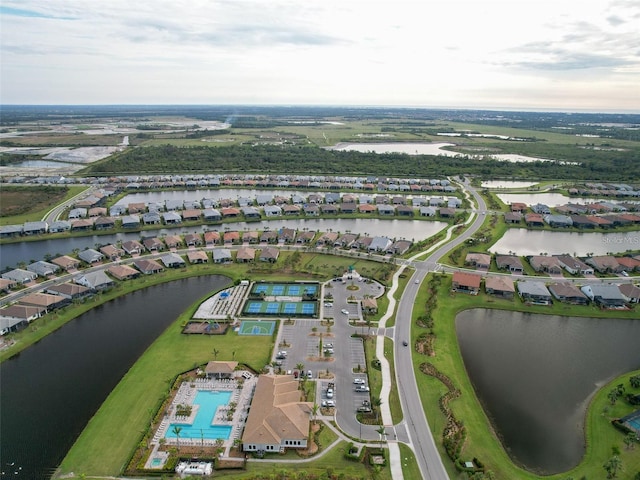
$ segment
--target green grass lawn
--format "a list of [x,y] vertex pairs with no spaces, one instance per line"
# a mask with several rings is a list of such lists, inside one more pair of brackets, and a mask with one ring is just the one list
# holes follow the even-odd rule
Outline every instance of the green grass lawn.
[[408,480],[413,479],[420,479],[421,473],[414,454],[410,447],[405,444],[401,443],[399,445],[402,464],[403,477]]
[[143,434],[149,426],[150,410],[156,409],[160,398],[165,398],[174,378],[180,373],[212,360],[214,348],[218,351],[217,360],[235,360],[248,365],[255,369],[260,369],[268,363],[273,346],[272,336],[238,336],[234,331],[221,336],[181,335],[181,324],[190,318],[197,304],[182,315],[159,337],[133,366],[107,398],[97,413],[91,420],[61,464],[60,471],[63,475],[71,472],[93,475],[118,475]]
[[[541,478],[514,465],[498,440],[476,396],[466,372],[457,341],[454,322],[456,314],[465,309],[474,307],[495,308],[551,314],[576,316],[637,318],[637,312],[602,312],[592,307],[582,307],[563,305],[538,308],[524,308],[518,300],[502,300],[492,299],[482,294],[475,297],[459,294],[453,296],[449,294],[450,278],[444,278],[439,289],[438,305],[433,315],[435,320],[434,331],[437,337],[435,344],[436,356],[429,357],[413,352],[414,369],[418,372],[420,364],[429,361],[452,380],[454,385],[462,391],[462,396],[449,404],[456,417],[463,421],[468,433],[462,452],[464,458],[478,457],[499,479],[534,479]],[[591,439],[585,456],[579,466],[570,472],[543,478],[557,480],[564,480],[568,477],[595,479],[604,478],[603,463],[609,458],[612,446],[618,437],[621,447],[622,437],[601,414],[603,408],[600,400],[608,391],[606,386],[596,395],[588,414],[587,429],[587,438]],[[418,385],[423,405],[446,467],[451,477],[455,479],[458,474],[442,448],[442,435],[445,419],[438,406],[438,398],[446,392],[446,388],[439,380],[418,373]],[[637,465],[638,451],[623,451],[621,457],[626,465]],[[422,291],[416,303],[415,319],[419,315],[423,314],[427,293]],[[413,342],[425,330],[414,325],[412,331]]]
[[[18,187],[8,187],[4,186],[0,195],[0,206],[2,210],[2,215],[0,218],[0,226],[9,225],[22,224],[29,221],[40,221],[50,211],[52,207],[69,199],[87,189],[87,187],[80,186],[54,187],[49,186],[43,187],[34,186],[26,187],[22,186]],[[4,216],[9,212],[15,210],[21,212],[14,215]],[[54,194],[56,190],[60,191],[59,195]]]

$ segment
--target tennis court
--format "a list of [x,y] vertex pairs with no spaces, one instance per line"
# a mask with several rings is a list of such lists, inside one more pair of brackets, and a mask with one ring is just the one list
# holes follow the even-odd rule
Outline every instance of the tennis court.
[[313,284],[297,283],[293,284],[285,283],[258,283],[253,285],[251,292],[252,295],[277,296],[299,297],[304,295],[313,296],[318,292],[318,284]]
[[251,300],[247,301],[243,310],[243,315],[248,316],[258,316],[262,315],[271,316],[300,316],[304,317],[315,316],[318,309],[316,301],[298,301],[300,302],[286,301],[281,302],[275,301],[267,301]]

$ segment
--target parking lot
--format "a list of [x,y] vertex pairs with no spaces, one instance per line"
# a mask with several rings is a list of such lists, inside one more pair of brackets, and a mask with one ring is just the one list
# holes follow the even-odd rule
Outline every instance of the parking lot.
[[[367,368],[362,339],[350,336],[357,331],[348,321],[361,319],[360,303],[348,303],[347,299],[352,296],[359,300],[366,295],[380,296],[384,290],[378,283],[368,283],[356,280],[340,281],[330,281],[323,288],[324,297],[321,303],[321,318],[333,319],[332,327],[327,330],[327,324],[315,319],[296,319],[293,325],[287,325],[282,322],[273,358],[280,363],[279,368],[286,372],[296,372],[299,363],[305,375],[310,369],[313,379],[317,381],[316,388],[316,402],[321,406],[335,404],[336,420],[340,423],[349,423],[354,428],[358,428],[358,423],[355,418],[358,409],[370,408],[370,391],[355,391],[357,386],[363,390],[368,386],[366,373],[359,373]],[[328,397],[327,390],[331,382],[333,391]],[[324,350],[329,350],[331,355],[325,355]],[[287,355],[276,355],[284,350]],[[321,352],[320,347],[321,340],[323,347]]]

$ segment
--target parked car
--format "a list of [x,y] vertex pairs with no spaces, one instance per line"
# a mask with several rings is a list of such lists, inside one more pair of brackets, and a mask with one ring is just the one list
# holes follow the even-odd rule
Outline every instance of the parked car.
[[323,400],[321,404],[322,407],[327,408],[331,407],[335,407],[335,401],[333,400]]
[[334,395],[334,392],[332,388],[328,388],[326,394],[327,398],[332,399]]
[[342,308],[341,313],[347,315],[349,314],[349,311],[345,309],[343,309]]
[[331,343],[328,343],[324,344],[325,348],[333,348],[333,344]]
[[355,390],[357,392],[369,392],[370,390],[370,388],[368,386],[364,385],[356,385]]
[[364,405],[357,408],[357,412],[364,413],[369,413],[372,411],[370,407]]
[[308,379],[312,379],[313,378],[313,374],[311,370],[308,370],[307,373],[307,377]]
[[358,384],[361,385],[366,383],[364,379],[362,378],[355,378],[353,381],[354,384]]
[[333,307],[333,303],[329,302],[328,302],[324,304],[324,307]]

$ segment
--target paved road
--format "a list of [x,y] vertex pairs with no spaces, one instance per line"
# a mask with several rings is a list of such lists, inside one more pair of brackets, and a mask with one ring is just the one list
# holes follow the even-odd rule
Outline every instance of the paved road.
[[46,221],[49,225],[55,221],[57,221],[66,208],[72,206],[75,202],[81,198],[87,197],[98,188],[94,186],[91,186],[78,194],[62,203],[59,204],[54,207],[48,212],[45,215],[42,219],[42,221]]
[[[397,381],[405,422],[406,434],[410,437],[423,478],[427,480],[445,480],[449,478],[432,434],[421,402],[412,361],[412,348],[403,346],[402,342],[411,338],[410,334],[413,309],[420,286],[429,271],[435,269],[439,260],[450,250],[468,239],[479,229],[485,219],[484,215],[477,215],[465,232],[453,240],[434,250],[425,260],[411,262],[417,270],[413,278],[419,282],[409,283],[406,288],[399,302],[396,316],[395,339],[395,361]],[[465,183],[467,189],[475,199],[478,205],[478,210],[483,211],[487,209],[485,203],[475,190]],[[399,431],[399,439],[403,432]]]

